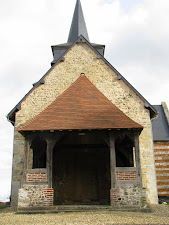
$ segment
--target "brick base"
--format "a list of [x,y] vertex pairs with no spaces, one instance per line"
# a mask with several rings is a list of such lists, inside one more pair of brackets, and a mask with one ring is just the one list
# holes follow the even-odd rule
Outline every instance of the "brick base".
[[23,188],[19,189],[18,200],[18,207],[27,207],[36,206],[40,207],[47,206],[53,206],[53,194],[54,196],[53,188],[48,188],[48,186],[46,185],[24,185]]
[[[37,207],[53,206],[53,201],[54,193],[53,188],[48,188],[48,186],[46,185],[30,185],[26,184],[22,187],[24,188],[19,189],[18,202],[18,207],[34,207],[39,206]],[[141,208],[145,208],[147,207],[146,194],[146,190],[147,189],[132,185],[124,185],[126,186],[121,186],[114,188],[110,189],[110,196],[111,206],[119,207],[128,206],[136,206]]]

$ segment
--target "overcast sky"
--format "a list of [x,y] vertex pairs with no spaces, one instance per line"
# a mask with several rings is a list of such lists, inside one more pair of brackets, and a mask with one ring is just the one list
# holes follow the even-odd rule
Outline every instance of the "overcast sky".
[[[0,40],[0,101],[1,108],[0,113],[0,199],[7,199],[10,193],[11,180],[10,178],[11,174],[13,147],[13,126],[6,120],[6,116],[9,112],[31,88],[33,83],[39,80],[46,72],[50,67],[52,56],[51,45],[53,45],[67,42],[68,35],[75,5],[76,0],[0,0],[0,27],[1,31]],[[169,107],[169,24],[169,0],[81,0],[90,40],[92,42],[106,45],[105,57],[135,88],[152,104],[161,104],[162,100],[166,102]]]

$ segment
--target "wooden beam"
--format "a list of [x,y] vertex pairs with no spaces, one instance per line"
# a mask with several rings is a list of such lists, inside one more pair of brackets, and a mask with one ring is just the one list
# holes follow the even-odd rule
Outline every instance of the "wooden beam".
[[48,185],[50,189],[51,187],[52,184],[51,183],[51,171],[52,173],[51,169],[51,165],[50,161],[51,155],[51,144],[50,140],[47,140],[47,148],[46,157],[47,155],[46,160],[47,173],[48,181]]
[[52,181],[53,159],[53,149],[55,145],[65,134],[63,131],[63,133],[47,132],[43,132],[45,133],[41,133],[41,136],[45,139],[47,143],[46,160],[46,164],[48,180],[48,184],[49,188],[52,188]]
[[26,181],[26,173],[28,165],[28,154],[30,146],[29,141],[29,139],[26,135],[25,140],[25,147],[24,145],[25,150],[24,148],[25,154],[24,163],[23,174],[21,182],[21,187],[23,187],[23,185]]
[[53,148],[55,144],[55,140],[49,139],[47,139],[47,158],[46,165],[47,169],[48,183],[49,188],[52,188],[52,176],[53,160]]
[[109,135],[106,134],[105,131],[96,131],[97,135],[98,135],[105,141],[109,148],[110,148],[110,144]]
[[111,182],[111,188],[115,188],[116,186],[116,161],[115,146],[115,136],[113,131],[110,131],[109,135],[110,139],[110,166]]
[[141,168],[140,155],[139,140],[139,131],[135,131],[134,134],[135,150],[135,159],[136,163],[137,175],[137,185],[142,187],[142,177]]
[[106,135],[106,134],[102,132],[103,138],[106,143],[110,149],[110,143],[108,135]]

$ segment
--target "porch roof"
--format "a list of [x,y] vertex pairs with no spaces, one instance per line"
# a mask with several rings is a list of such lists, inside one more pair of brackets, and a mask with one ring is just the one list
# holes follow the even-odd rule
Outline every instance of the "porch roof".
[[51,130],[65,130],[88,129],[114,129],[131,128],[142,129],[143,127],[129,118],[120,110],[97,89],[88,79],[85,75],[81,75],[69,88],[53,101],[50,105],[34,118],[18,129],[18,131],[28,131]]

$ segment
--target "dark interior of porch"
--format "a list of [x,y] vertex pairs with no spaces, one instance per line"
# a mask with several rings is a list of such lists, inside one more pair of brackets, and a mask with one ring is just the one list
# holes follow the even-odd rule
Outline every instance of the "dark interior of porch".
[[100,137],[97,132],[87,131],[89,132],[77,132],[73,131],[75,132],[70,132],[63,136],[63,137],[55,146],[53,150],[53,183],[52,185],[54,189],[54,204],[110,204],[110,164],[109,149],[103,138]]

